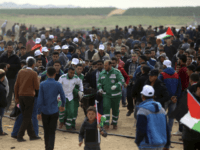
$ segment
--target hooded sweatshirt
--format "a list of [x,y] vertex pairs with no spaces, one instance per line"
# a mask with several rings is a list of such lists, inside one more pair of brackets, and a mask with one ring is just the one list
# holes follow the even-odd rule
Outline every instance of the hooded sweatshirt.
[[172,67],[171,67],[164,69],[163,72],[161,72],[158,78],[160,80],[165,83],[166,86],[169,94],[170,99],[173,96],[177,96],[177,98],[180,98],[181,92],[181,88],[182,88],[181,84],[181,80],[179,76]]
[[158,148],[169,147],[170,143],[170,135],[167,124],[166,113],[159,102],[156,102],[152,99],[148,99],[139,104],[138,107],[137,117],[136,134],[136,138],[135,142],[139,148]]

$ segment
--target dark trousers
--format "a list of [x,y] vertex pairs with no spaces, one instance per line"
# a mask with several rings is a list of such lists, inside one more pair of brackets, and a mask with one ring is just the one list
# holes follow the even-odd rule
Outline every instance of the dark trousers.
[[134,105],[133,104],[132,91],[132,85],[131,85],[127,87],[127,99],[128,103],[127,108],[129,111],[133,112]]
[[195,140],[191,141],[183,140],[183,142],[184,150],[200,150],[200,140],[196,141]]
[[36,137],[33,127],[32,120],[31,121],[32,115],[34,104],[34,97],[28,96],[19,96],[19,100],[20,104],[21,112],[23,116],[23,120],[17,136],[18,138],[22,138],[24,136],[26,129],[27,131],[27,132],[30,138],[31,137]]
[[45,147],[46,150],[52,150],[54,149],[55,137],[55,133],[57,125],[57,122],[59,115],[58,111],[57,113],[50,115],[48,115],[42,114],[42,119],[44,131]]
[[11,104],[12,100],[12,98],[14,91],[15,79],[8,79],[9,87],[9,93],[7,99],[7,103],[6,112],[8,110]]
[[102,115],[103,115],[103,97],[97,94],[97,98],[98,104],[97,103],[98,108],[98,112]]
[[100,150],[100,145],[98,144],[94,145],[85,145],[84,150]]

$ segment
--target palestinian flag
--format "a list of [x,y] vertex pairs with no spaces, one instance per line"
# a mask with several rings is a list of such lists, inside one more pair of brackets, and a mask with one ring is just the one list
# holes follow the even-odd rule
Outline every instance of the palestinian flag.
[[196,99],[190,92],[188,89],[187,97],[188,113],[187,113],[181,118],[180,122],[182,123],[191,129],[196,131],[199,132],[200,132],[200,104]]
[[170,27],[168,27],[167,31],[164,33],[157,36],[155,37],[158,39],[163,39],[169,37],[174,36],[174,35]]

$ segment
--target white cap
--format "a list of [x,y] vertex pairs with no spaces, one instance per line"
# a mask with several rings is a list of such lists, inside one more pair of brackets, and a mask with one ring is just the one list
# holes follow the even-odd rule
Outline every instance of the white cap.
[[57,44],[54,48],[54,50],[58,50],[62,48],[58,45]]
[[41,55],[44,55],[39,51],[41,50],[36,50],[34,53],[34,57]]
[[40,38],[36,38],[35,44],[36,43],[37,44],[41,43],[41,39]]
[[71,65],[72,64],[77,65],[79,63],[79,59],[75,58],[73,58],[72,61]]
[[104,50],[104,45],[99,45],[99,50]]
[[74,43],[77,43],[78,42],[78,38],[75,37],[73,40]]
[[171,67],[171,61],[169,60],[164,60],[163,65],[164,65],[168,68],[169,67]]
[[154,88],[153,87],[149,85],[147,85],[143,86],[143,88],[141,94],[145,96],[150,97],[154,96]]
[[41,36],[41,40],[45,39],[45,34],[42,34]]
[[192,25],[190,25],[189,28],[192,28]]
[[193,27],[194,31],[196,28],[197,27]]
[[35,57],[30,56],[26,58],[26,63],[28,63],[28,60],[31,58],[35,59],[33,58]]
[[49,35],[49,39],[54,39],[54,36],[53,35]]
[[64,45],[63,44],[62,49],[69,49],[69,46],[68,45]]
[[48,51],[47,47],[43,47],[42,50],[42,52],[48,52],[49,50]]

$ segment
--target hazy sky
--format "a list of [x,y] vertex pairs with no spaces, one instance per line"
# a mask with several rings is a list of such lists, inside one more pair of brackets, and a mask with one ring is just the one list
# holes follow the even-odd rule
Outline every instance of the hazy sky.
[[166,0],[168,1],[162,0],[16,0],[0,0],[0,3],[7,2],[13,2],[19,4],[23,4],[28,3],[36,5],[45,5],[49,4],[56,5],[71,5],[83,7],[107,7],[111,6],[125,9],[131,7],[161,7],[180,6],[200,6],[200,0]]

